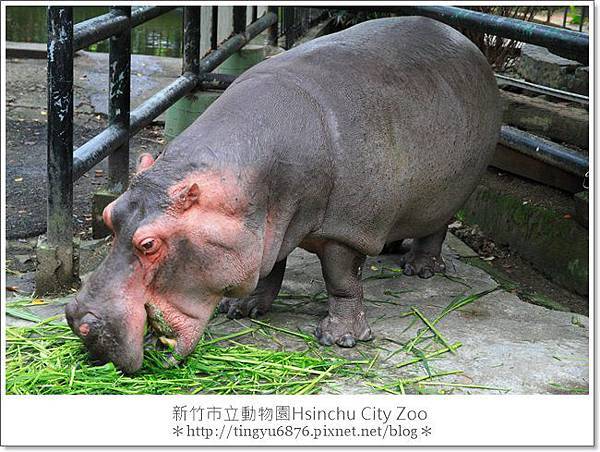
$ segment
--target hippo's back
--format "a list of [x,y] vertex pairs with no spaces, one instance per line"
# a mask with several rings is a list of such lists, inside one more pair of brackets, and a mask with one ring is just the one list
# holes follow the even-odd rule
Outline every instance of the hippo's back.
[[367,254],[377,254],[390,239],[425,236],[441,228],[464,202],[475,186],[494,149],[500,124],[497,87],[489,65],[475,45],[457,31],[441,23],[427,18],[403,17],[368,21],[341,32],[319,38],[255,66],[239,79],[266,77],[294,85],[319,104],[327,137],[329,152],[334,167],[333,182],[322,226],[314,235],[342,241]]

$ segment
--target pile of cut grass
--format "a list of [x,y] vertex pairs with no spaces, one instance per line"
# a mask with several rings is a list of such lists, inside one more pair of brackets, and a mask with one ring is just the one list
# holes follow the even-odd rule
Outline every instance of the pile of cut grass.
[[[320,392],[326,384],[332,388],[338,378],[349,378],[376,391],[394,394],[415,394],[447,393],[457,389],[470,389],[506,392],[507,389],[479,385],[448,382],[444,377],[459,375],[463,371],[434,369],[434,362],[448,354],[456,354],[462,343],[448,341],[436,326],[445,316],[474,302],[498,288],[474,294],[458,296],[432,320],[415,307],[400,316],[413,318],[405,331],[420,321],[423,326],[416,335],[403,343],[388,339],[401,347],[381,357],[381,346],[373,357],[360,352],[364,360],[351,360],[338,356],[330,349],[320,347],[314,338],[301,332],[292,331],[256,320],[250,320],[255,327],[245,327],[229,335],[213,338],[207,333],[192,355],[177,367],[165,368],[163,352],[147,349],[142,369],[133,376],[124,375],[111,363],[93,367],[83,344],[64,323],[56,323],[58,317],[42,320],[20,308],[36,304],[30,301],[13,303],[6,310],[10,315],[37,323],[30,326],[6,328],[6,390],[7,394],[230,394],[311,394]],[[378,375],[378,371],[385,370],[385,363],[397,353],[404,353],[408,359],[399,363],[389,363],[389,367],[406,368],[410,376],[394,380]],[[270,343],[278,344],[282,350],[266,349],[238,342],[238,338],[255,333],[268,337]],[[273,333],[281,333],[299,339],[307,345],[303,351],[286,351]],[[395,298],[401,294],[390,293]]]
[[[201,393],[224,394],[309,394],[319,392],[323,385],[338,375],[349,375],[359,372],[361,363],[338,358],[317,356],[310,351],[294,352],[263,349],[236,342],[236,338],[255,332],[256,328],[247,328],[227,336],[202,341],[192,355],[181,365],[171,368],[164,368],[162,353],[154,350],[146,351],[143,368],[133,376],[124,375],[111,363],[100,366],[91,365],[83,343],[63,324],[44,321],[32,326],[7,328],[6,394],[192,394]],[[229,346],[223,347],[216,344],[229,340]]]

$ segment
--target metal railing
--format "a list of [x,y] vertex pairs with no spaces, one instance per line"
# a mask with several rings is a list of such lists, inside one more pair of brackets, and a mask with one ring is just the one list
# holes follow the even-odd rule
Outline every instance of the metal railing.
[[[579,17],[579,25],[578,27],[580,32],[582,32],[586,18],[588,14],[588,6],[581,6],[581,14]],[[571,7],[565,7],[563,13],[562,28],[568,28],[567,23],[568,14]],[[550,19],[552,12],[552,8],[549,8],[548,13],[548,18],[547,23],[550,23]],[[578,7],[574,6],[575,13]]]
[[[49,6],[48,11],[48,140],[47,157],[48,188],[46,249],[52,250],[58,263],[54,272],[44,272],[47,281],[38,281],[39,286],[60,288],[71,284],[73,279],[73,262],[67,262],[73,255],[73,183],[97,164],[108,156],[109,190],[118,193],[124,191],[128,184],[129,172],[129,139],[182,97],[205,82],[205,76],[263,31],[269,29],[269,44],[277,44],[277,7],[269,7],[267,12],[258,19],[256,9],[252,9],[253,22],[246,27],[246,6],[233,6],[234,34],[217,47],[218,7],[213,7],[211,29],[211,53],[200,59],[200,6],[184,7],[184,42],[182,75],[130,113],[130,80],[131,52],[130,37],[132,28],[169,11],[175,7],[145,7],[132,10],[130,6],[113,7],[108,13],[73,25],[73,7]],[[73,52],[110,38],[109,63],[109,126],[73,152]],[[219,78],[209,78],[218,84]]]
[[[423,6],[356,6],[343,8],[321,7],[330,11],[381,12],[392,13],[396,15],[415,15],[429,17],[455,27],[467,28],[548,48],[555,54],[587,64],[589,60],[589,34],[504,17],[448,6]],[[589,162],[587,158],[567,148],[511,127],[504,126],[500,133],[500,142],[528,156],[552,165],[577,176],[585,175],[589,168]]]
[[343,8],[320,7],[332,11],[339,10],[350,11],[385,12],[397,15],[413,15],[429,17],[455,27],[467,28],[498,36],[545,47],[558,55],[587,64],[589,60],[589,35],[585,33],[534,23],[516,19],[488,14],[456,7],[422,5],[424,6],[388,6],[382,7],[372,6],[355,6]]
[[[131,28],[168,11],[172,7],[151,7],[135,9],[120,6],[114,8],[108,13],[73,26],[72,7],[48,7],[48,210],[47,239],[60,264],[55,275],[60,283],[68,282],[73,270],[69,263],[62,261],[73,254],[72,198],[74,181],[105,158],[109,157],[109,183],[112,190],[121,191],[128,185],[129,139],[179,99],[204,83],[225,87],[234,79],[209,73],[261,32],[268,29],[268,44],[276,44],[280,33],[287,37],[285,47],[291,47],[296,39],[293,25],[296,7],[268,7],[268,12],[258,19],[256,9],[252,8],[252,23],[246,27],[246,6],[233,8],[234,34],[217,47],[217,7],[212,7],[211,52],[201,60],[199,53],[200,7],[184,7],[184,50],[182,75],[130,113],[130,50],[129,39]],[[471,28],[495,35],[543,46],[562,56],[587,63],[589,55],[589,38],[587,34],[446,6],[359,7],[343,8],[347,10],[390,12],[400,15],[418,15],[427,16],[454,26]],[[73,51],[110,37],[110,67],[109,127],[73,152]],[[547,161],[569,172],[580,175],[587,171],[588,161],[567,149],[512,128],[503,127],[499,140],[533,157]],[[279,27],[278,13],[282,13],[284,26]],[[315,7],[309,9],[334,10],[342,8]]]
[[299,38],[305,34],[315,23],[323,17],[325,13],[322,9],[309,7],[297,7],[287,6],[282,8],[281,27],[279,36],[283,38],[281,45],[287,50],[292,48]]

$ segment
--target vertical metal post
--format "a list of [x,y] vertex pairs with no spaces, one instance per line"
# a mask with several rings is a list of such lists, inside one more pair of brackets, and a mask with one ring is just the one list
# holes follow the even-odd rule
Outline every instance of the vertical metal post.
[[[271,46],[278,46],[278,37],[279,19],[276,23],[269,27],[268,32],[267,44]],[[268,6],[268,12],[274,12],[279,18],[279,7],[275,6]]]
[[581,21],[579,27],[579,31],[582,32],[587,10],[585,6],[582,6]]
[[247,6],[233,6],[233,30],[234,34],[238,34],[243,32],[246,28],[246,18]]
[[[109,123],[129,131],[130,105],[130,73],[131,51],[131,30],[130,26],[131,12],[131,6],[119,6],[110,9],[128,18],[129,23],[122,33],[110,37],[109,62]],[[123,193],[128,186],[129,170],[129,143],[127,142],[108,157],[109,179],[108,191],[115,194]]]
[[199,76],[200,37],[201,7],[195,6],[191,7],[184,7],[184,38],[183,61],[183,68],[182,72],[187,72]]
[[256,21],[258,17],[258,7],[256,6],[251,6],[251,23]]
[[308,28],[308,8],[302,8],[302,28],[301,33],[303,34]]
[[283,7],[283,31],[285,35],[285,50],[291,49],[295,41],[295,26],[294,19],[295,7]]
[[48,35],[47,85],[48,89],[47,103],[47,165],[48,187],[47,212],[47,242],[39,241],[37,250],[39,267],[36,278],[38,293],[54,292],[69,286],[74,280],[74,257],[73,234],[73,182],[72,178],[73,158],[73,14],[72,7],[49,6],[47,15]]
[[211,49],[213,50],[217,49],[218,41],[218,6],[213,6],[211,12]]
[[564,11],[563,20],[563,28],[568,28],[566,27],[567,17],[569,9],[568,7],[565,7]]

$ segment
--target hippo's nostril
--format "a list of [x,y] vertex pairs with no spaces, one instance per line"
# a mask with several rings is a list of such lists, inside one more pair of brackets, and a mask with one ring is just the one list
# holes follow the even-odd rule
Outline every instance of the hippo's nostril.
[[82,317],[82,312],[77,312],[77,309],[73,309],[68,307],[66,311],[67,320],[74,333],[83,339],[93,334],[99,330],[99,320],[97,316],[90,312],[86,312]]
[[85,337],[86,336],[89,334],[90,329],[90,325],[87,323],[82,323],[78,328],[81,335]]

